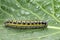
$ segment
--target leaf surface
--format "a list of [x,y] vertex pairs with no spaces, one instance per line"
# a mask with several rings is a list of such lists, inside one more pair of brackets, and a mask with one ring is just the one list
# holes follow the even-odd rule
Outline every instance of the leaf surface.
[[[60,40],[60,0],[0,0],[0,40]],[[19,29],[5,28],[4,25],[4,21],[8,19],[15,20],[43,20],[48,22],[48,28],[43,30],[39,29],[29,29],[23,30]]]

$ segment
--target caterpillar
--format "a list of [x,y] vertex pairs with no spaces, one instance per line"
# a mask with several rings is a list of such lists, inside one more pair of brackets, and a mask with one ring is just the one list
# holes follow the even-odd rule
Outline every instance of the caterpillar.
[[9,20],[5,22],[4,23],[6,27],[8,27],[21,28],[25,29],[26,28],[47,28],[47,22],[41,21],[21,21],[13,20]]

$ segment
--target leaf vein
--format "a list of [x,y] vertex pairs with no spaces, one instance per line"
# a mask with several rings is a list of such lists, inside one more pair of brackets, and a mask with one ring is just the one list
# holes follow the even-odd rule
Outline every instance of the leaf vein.
[[53,17],[56,21],[60,23],[60,19],[59,21],[53,14],[51,14],[43,8],[41,7],[43,6],[41,6],[36,2],[37,5],[40,6],[41,9],[47,14]]
[[20,3],[16,0],[16,2],[21,8],[30,12],[34,15],[40,20],[41,19],[40,16],[39,16],[35,13],[28,9],[23,7],[24,6],[20,5]]

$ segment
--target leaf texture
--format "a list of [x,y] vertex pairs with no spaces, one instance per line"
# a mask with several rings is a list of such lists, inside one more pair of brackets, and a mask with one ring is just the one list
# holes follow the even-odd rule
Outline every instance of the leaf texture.
[[[60,40],[60,0],[0,0],[0,40]],[[8,19],[13,20],[43,20],[48,22],[48,28],[43,30],[39,29],[29,29],[23,30],[19,29],[5,28],[4,25],[4,21]]]

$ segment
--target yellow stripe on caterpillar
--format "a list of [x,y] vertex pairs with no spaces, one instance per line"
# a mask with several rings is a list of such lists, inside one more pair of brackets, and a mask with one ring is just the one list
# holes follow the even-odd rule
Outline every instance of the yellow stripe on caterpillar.
[[9,20],[5,22],[5,26],[7,27],[11,27],[24,28],[46,28],[47,26],[47,22],[41,21],[19,21],[13,20]]

